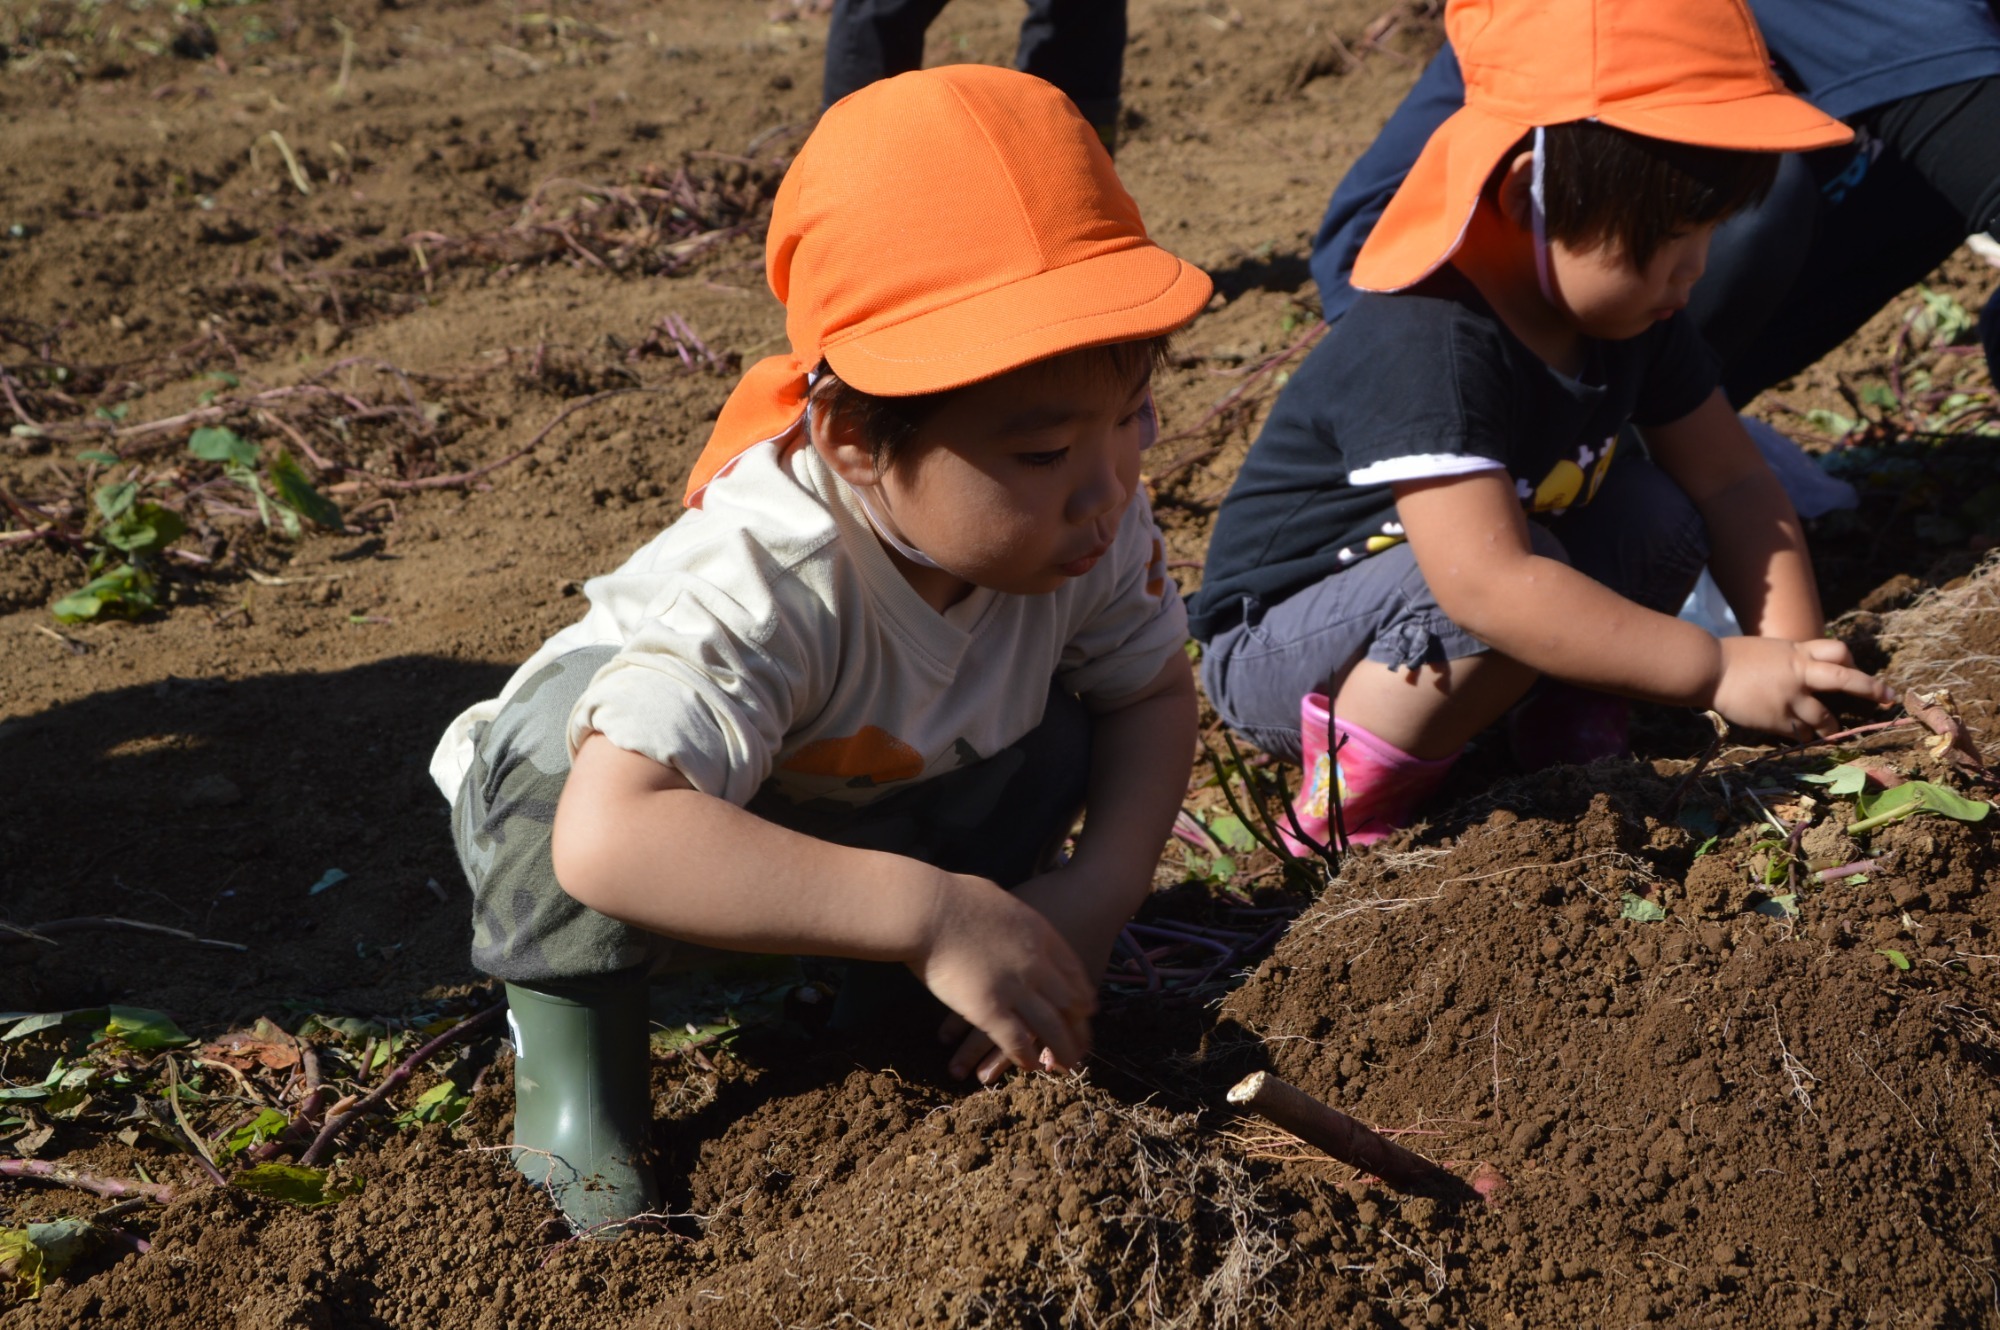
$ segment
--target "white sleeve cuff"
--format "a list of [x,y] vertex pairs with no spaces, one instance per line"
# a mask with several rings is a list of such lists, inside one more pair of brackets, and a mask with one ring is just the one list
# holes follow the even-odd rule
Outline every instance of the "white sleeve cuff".
[[1413,454],[1390,458],[1350,471],[1347,479],[1351,485],[1377,485],[1505,470],[1503,464],[1493,459],[1465,454]]

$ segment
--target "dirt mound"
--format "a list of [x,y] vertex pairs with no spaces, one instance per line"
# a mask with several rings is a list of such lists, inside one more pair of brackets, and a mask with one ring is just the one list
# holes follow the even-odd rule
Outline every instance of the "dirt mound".
[[[1698,718],[1641,709],[1641,761],[1520,777],[1493,751],[1463,762],[1438,820],[1348,862],[1315,901],[1282,891],[1267,853],[1167,854],[1150,912],[1173,927],[1254,928],[1305,911],[1256,972],[1108,993],[1089,1071],[967,1094],[919,1027],[801,1040],[797,992],[741,1031],[701,1024],[654,1061],[664,1217],[618,1244],[571,1241],[504,1159],[513,1110],[505,1049],[491,1036],[439,1057],[393,1098],[404,1123],[346,1136],[331,1179],[360,1192],[315,1210],[208,1183],[185,1129],[218,1151],[262,1149],[261,1106],[298,1107],[313,1080],[363,1091],[425,1034],[494,996],[467,964],[466,902],[426,758],[444,724],[577,613],[576,591],[675,516],[682,477],[741,365],[780,345],[783,317],[762,286],[758,208],[817,107],[823,7],[764,0],[659,8],[586,0],[532,13],[493,4],[94,5],[53,0],[2,16],[0,387],[0,701],[0,912],[11,925],[64,924],[41,942],[0,935],[0,1010],[103,1012],[75,1028],[0,1040],[0,1152],[177,1191],[164,1208],[0,1178],[0,1227],[98,1213],[127,1236],[0,1315],[8,1328],[147,1323],[178,1327],[944,1325],[1971,1324],[1997,1321],[2000,1056],[1991,827],[1928,814],[1850,836],[1851,799],[1796,782],[1831,763],[1727,747],[1682,791],[1708,730]],[[1169,434],[1147,465],[1178,577],[1193,585],[1215,507],[1318,311],[1304,259],[1329,187],[1406,89],[1438,35],[1434,5],[1133,3],[1119,169],[1161,239],[1214,274],[1218,293],[1156,384]],[[1865,491],[1860,514],[1821,523],[1818,567],[1848,639],[1901,683],[1947,688],[1974,729],[1995,734],[1997,577],[1966,575],[1999,536],[1996,469],[1979,439],[1936,440],[1930,426],[1990,389],[1965,345],[1919,347],[1911,319],[1973,302],[1992,275],[1968,255],[1757,409],[1843,453]],[[1267,1068],[1460,1170],[1496,1165],[1512,1184],[1492,1208],[1401,1198],[1222,1106],[1231,1083]],[[155,568],[161,610],[131,622],[58,623],[48,612],[104,550],[97,491],[122,479],[186,513],[191,531]],[[218,461],[187,452],[198,425],[226,426],[255,448],[266,499],[280,450],[341,509],[343,530],[286,531]],[[955,0],[932,31],[930,59],[1009,60],[1019,5]],[[265,1016],[315,1049],[321,1067],[220,1064],[207,1042]],[[1866,763],[1969,788],[1901,728],[1853,739]],[[108,1034],[127,1007],[164,1010],[193,1041],[145,1048]]]
[[[1979,1219],[1999,1167],[1989,1129],[2000,1100],[1993,937],[2000,911],[1985,888],[1994,859],[1988,830],[1929,818],[1874,835],[1871,855],[1900,854],[1898,870],[1800,892],[1794,918],[1773,907],[1732,845],[1694,859],[1695,837],[1656,818],[1676,782],[1664,779],[1592,795],[1588,778],[1525,785],[1453,846],[1357,860],[1222,1012],[1265,1041],[1276,1072],[1368,1121],[1402,1128],[1430,1155],[1497,1164],[1513,1183],[1495,1215],[1466,1225],[1453,1245],[1467,1259],[1464,1294],[1479,1317],[1553,1325],[1599,1316],[1684,1323],[1844,1324],[1913,1312],[1926,1324],[1968,1324],[1991,1312],[1993,1229]],[[1628,918],[1632,900],[1656,902],[1660,918]]]

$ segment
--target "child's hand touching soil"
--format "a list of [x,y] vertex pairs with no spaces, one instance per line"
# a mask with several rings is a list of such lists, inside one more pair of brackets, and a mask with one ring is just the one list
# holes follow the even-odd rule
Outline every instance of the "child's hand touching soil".
[[1794,738],[1833,733],[1840,725],[1815,693],[1840,692],[1888,706],[1897,700],[1891,688],[1856,668],[1846,644],[1828,639],[1794,642],[1778,638],[1738,637],[1721,639],[1721,672],[1714,694],[1713,708],[1734,724]]
[[1095,1008],[1095,985],[1070,943],[1040,912],[987,880],[954,875],[940,891],[919,955],[909,963],[919,979],[973,1029],[951,1064],[955,1075],[967,1074],[985,1049],[995,1050],[978,1067],[981,1081],[990,1081],[1009,1060],[1019,1067],[1067,1068],[1079,1064],[1089,1048],[1089,1019]]
[[[1129,914],[1122,892],[1104,890],[1078,860],[1025,882],[1011,893],[1014,899],[1030,906],[1056,930],[1080,961],[1093,993],[1101,979],[1117,937]],[[955,1016],[944,1023],[939,1032],[942,1042],[961,1042],[949,1065],[954,1077],[977,1073],[981,1082],[989,1082],[1000,1073],[1010,1058],[995,1047],[995,1042],[961,1018]],[[1051,1060],[1064,1067],[1076,1065],[1068,1059],[1048,1057],[1049,1049],[1038,1065],[1048,1067]]]

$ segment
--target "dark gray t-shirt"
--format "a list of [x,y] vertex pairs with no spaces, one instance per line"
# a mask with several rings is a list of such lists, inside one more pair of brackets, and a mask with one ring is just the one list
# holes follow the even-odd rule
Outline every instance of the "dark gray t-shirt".
[[1717,387],[1715,361],[1687,318],[1680,314],[1627,341],[1586,341],[1583,369],[1575,379],[1554,371],[1514,336],[1468,281],[1448,267],[1416,289],[1394,294],[1363,293],[1288,381],[1218,514],[1200,590],[1190,604],[1192,632],[1205,641],[1241,620],[1403,539],[1391,487],[1395,482],[1504,469],[1529,513],[1553,513],[1591,501],[1613,458],[1624,426],[1670,423],[1694,411]]

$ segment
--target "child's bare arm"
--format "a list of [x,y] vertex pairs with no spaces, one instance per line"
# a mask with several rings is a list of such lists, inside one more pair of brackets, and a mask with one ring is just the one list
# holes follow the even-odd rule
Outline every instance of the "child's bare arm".
[[1764,638],[1717,639],[1692,624],[1646,609],[1560,562],[1534,554],[1510,478],[1499,471],[1396,486],[1398,511],[1414,554],[1440,606],[1454,621],[1502,653],[1554,677],[1645,700],[1717,709],[1736,724],[1792,736],[1803,728],[1827,733],[1833,719],[1813,693],[1839,691],[1878,701],[1889,700],[1884,685],[1853,668],[1842,645],[1823,641],[1796,643]]
[[1093,720],[1092,753],[1084,826],[1068,865],[1019,887],[1016,893],[1046,915],[1075,949],[1093,983],[1100,978],[1117,935],[1151,890],[1154,873],[1187,788],[1195,741],[1197,708],[1192,671],[1185,657],[1177,653],[1144,689],[1096,713]]
[[[1162,850],[1187,789],[1197,727],[1197,706],[1192,670],[1184,655],[1176,653],[1146,687],[1097,711],[1094,720],[1085,825],[1070,862],[1021,886],[1014,894],[1046,916],[1080,958],[1094,988],[1101,978],[1118,934],[1149,893]],[[975,1035],[963,1042],[951,1061],[952,1074],[965,1075],[977,1069],[982,1080],[991,1079],[1004,1059],[989,1056],[991,1041]]]
[[1718,388],[1698,409],[1677,421],[1643,431],[1651,458],[1693,499],[1708,528],[1711,547],[1710,570],[1748,635],[1805,641],[1824,637],[1824,621],[1803,530],[1784,490]]
[[1081,958],[1102,968],[1113,938],[1151,890],[1154,873],[1188,787],[1197,729],[1198,706],[1192,669],[1185,655],[1177,651],[1142,690],[1096,709],[1093,721],[1091,770],[1087,787],[1087,815],[1070,866],[1100,886],[1093,906],[1104,927],[1104,956],[1080,950]]
[[986,879],[945,872],[904,856],[839,846],[796,833],[695,789],[675,770],[591,734],[577,752],[556,813],[551,850],[558,882],[582,904],[638,927],[697,943],[734,950],[826,955],[906,963],[941,1000],[987,1034],[1018,1065],[1032,1066],[1045,1046],[1066,1066],[1085,1056],[1095,986],[1069,945],[1041,915]]

